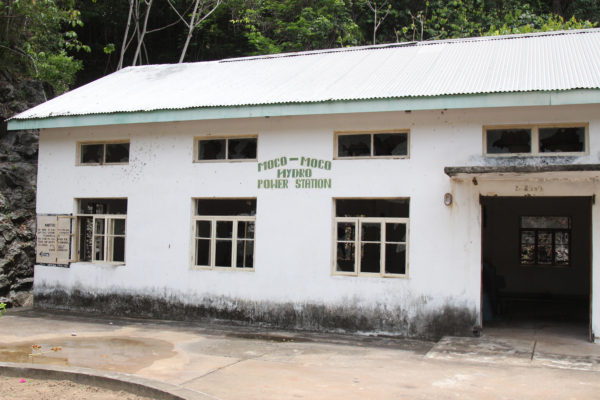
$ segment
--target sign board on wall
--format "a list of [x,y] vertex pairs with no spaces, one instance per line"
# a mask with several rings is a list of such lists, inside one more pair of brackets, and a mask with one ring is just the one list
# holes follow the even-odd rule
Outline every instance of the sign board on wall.
[[272,176],[268,178],[260,176],[257,183],[259,189],[332,189],[332,180],[329,176],[332,166],[332,161],[303,156],[294,157],[283,156],[257,163],[259,173],[270,172]]
[[70,260],[70,249],[72,231],[71,226],[72,217],[65,215],[37,215],[36,243],[36,263],[45,264],[68,264]]

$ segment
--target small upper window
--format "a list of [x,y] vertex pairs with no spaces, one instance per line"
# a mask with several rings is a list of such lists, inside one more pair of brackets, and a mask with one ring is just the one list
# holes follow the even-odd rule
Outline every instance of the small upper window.
[[196,161],[227,160],[255,160],[257,156],[257,138],[253,137],[235,138],[197,139],[197,146]]
[[123,164],[129,162],[129,150],[130,146],[129,142],[115,142],[111,143],[80,143],[80,164]]
[[586,126],[531,126],[529,127],[491,128],[485,130],[485,150],[487,155],[547,155],[580,154],[586,152],[587,148],[586,143]]
[[408,132],[384,132],[380,133],[359,133],[345,134],[341,133],[336,136],[337,143],[337,158],[362,158],[385,157],[394,157],[403,158],[408,156],[408,150],[409,146],[408,139]]

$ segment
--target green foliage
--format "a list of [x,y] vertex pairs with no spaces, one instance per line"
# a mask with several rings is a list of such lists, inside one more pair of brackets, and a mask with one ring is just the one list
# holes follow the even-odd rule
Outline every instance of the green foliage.
[[551,14],[543,15],[528,14],[527,21],[508,13],[505,17],[505,23],[501,26],[492,25],[486,35],[499,35],[523,33],[529,33],[539,31],[552,31],[591,28],[597,26],[597,22],[583,21],[577,20],[574,16],[565,21],[561,16]]
[[0,316],[4,313],[8,312],[6,310],[6,305],[7,307],[6,303],[4,303],[0,302]]
[[287,0],[283,1],[269,0],[256,0],[252,1],[240,1],[244,6],[238,19],[233,19],[231,22],[242,26],[248,41],[254,49],[254,54],[277,53],[287,51],[297,51],[355,45],[360,44],[362,36],[357,24],[353,21],[351,11],[352,2],[348,0]]
[[4,68],[11,68],[19,71],[25,75],[39,79],[51,85],[57,94],[65,91],[74,80],[76,72],[82,68],[81,63],[67,52],[90,51],[89,47],[80,42],[74,29],[82,26],[81,14],[73,8],[73,2],[68,0],[0,0],[0,59],[2,59]]

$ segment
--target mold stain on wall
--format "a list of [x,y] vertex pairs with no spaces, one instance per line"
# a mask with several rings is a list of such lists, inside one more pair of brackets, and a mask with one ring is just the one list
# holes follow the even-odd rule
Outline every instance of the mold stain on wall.
[[340,332],[370,334],[385,334],[437,340],[446,335],[461,336],[471,335],[477,320],[476,310],[465,306],[447,304],[437,309],[427,309],[425,299],[420,300],[421,304],[413,304],[411,314],[401,307],[364,307],[359,304],[332,305],[312,303],[299,304],[288,302],[254,301],[230,298],[223,296],[205,297],[193,304],[183,302],[174,296],[158,297],[149,295],[120,292],[93,293],[87,290],[75,289],[68,291],[62,288],[48,287],[36,287],[34,298],[35,307],[41,309],[73,310],[119,316],[190,321],[198,321],[216,319],[263,327],[328,332]]

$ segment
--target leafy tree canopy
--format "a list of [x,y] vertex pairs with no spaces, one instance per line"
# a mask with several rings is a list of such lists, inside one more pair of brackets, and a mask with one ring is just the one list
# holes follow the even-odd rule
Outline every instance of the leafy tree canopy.
[[80,51],[89,51],[89,47],[79,41],[75,29],[82,25],[80,12],[74,9],[74,1],[46,0],[0,0],[0,56],[2,68],[18,71],[24,75],[36,78],[47,84],[57,94],[66,91],[75,80],[76,72],[82,69],[83,63],[72,55]]

